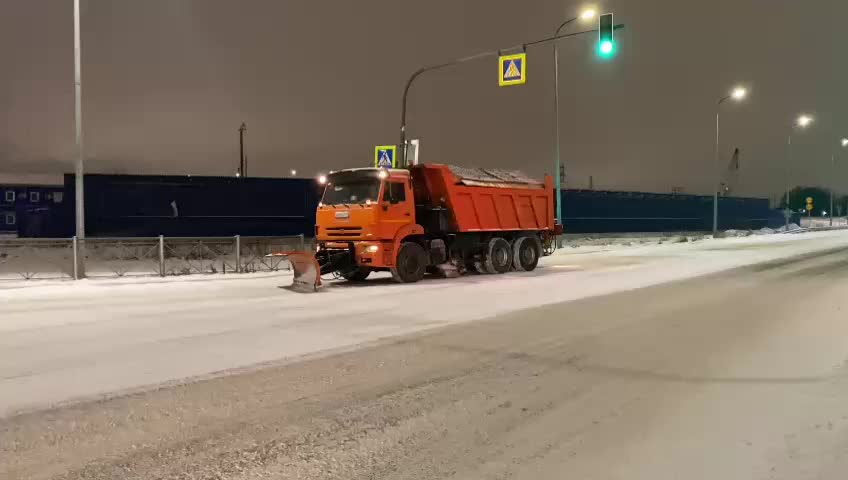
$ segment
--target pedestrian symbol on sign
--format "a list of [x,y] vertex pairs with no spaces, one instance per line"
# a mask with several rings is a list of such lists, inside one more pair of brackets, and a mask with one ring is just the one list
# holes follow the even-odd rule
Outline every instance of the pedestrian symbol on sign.
[[375,168],[396,168],[396,146],[377,146],[375,149]]

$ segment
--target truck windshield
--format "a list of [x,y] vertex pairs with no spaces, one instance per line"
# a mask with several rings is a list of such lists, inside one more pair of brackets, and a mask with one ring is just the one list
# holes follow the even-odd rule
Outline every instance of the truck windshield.
[[366,201],[377,202],[380,188],[380,180],[376,178],[359,178],[357,179],[347,179],[336,182],[332,182],[327,184],[322,201],[326,205],[355,204],[367,203]]

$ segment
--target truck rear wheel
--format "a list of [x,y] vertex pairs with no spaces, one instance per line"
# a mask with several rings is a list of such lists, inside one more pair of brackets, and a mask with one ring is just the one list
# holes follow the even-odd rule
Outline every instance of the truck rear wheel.
[[346,280],[350,282],[361,282],[367,279],[371,272],[370,268],[362,267],[357,267],[350,270],[345,271],[341,272],[341,276]]
[[417,282],[422,279],[426,271],[428,255],[422,246],[413,242],[403,242],[400,247],[397,254],[395,265],[391,270],[394,280],[400,283],[412,283]]
[[528,237],[517,238],[513,245],[513,265],[517,271],[532,271],[537,267],[541,252],[541,242],[535,237]]
[[512,268],[512,250],[508,241],[499,237],[491,239],[488,244],[485,256],[484,255],[483,266],[486,272],[492,274],[501,274],[506,273]]

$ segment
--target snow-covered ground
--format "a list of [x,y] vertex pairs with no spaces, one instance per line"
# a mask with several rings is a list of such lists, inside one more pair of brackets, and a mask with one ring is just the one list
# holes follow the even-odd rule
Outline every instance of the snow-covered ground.
[[415,285],[397,285],[384,276],[362,285],[332,284],[315,294],[297,294],[281,288],[292,280],[289,274],[105,280],[4,284],[0,289],[0,415],[86,397],[107,394],[303,356],[352,348],[389,337],[455,323],[465,322],[532,307],[668,282],[779,258],[848,246],[848,232],[835,231],[792,235],[770,235],[677,243],[594,246],[561,249],[535,272],[492,276],[472,276],[448,280],[427,280]]

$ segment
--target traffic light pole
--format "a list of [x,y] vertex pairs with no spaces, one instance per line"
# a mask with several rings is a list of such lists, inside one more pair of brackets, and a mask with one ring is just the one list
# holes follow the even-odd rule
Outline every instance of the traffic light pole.
[[[498,56],[505,52],[520,50],[524,50],[528,47],[548,43],[564,38],[568,38],[598,32],[598,29],[594,29],[561,35],[557,35],[501,49],[483,52],[442,63],[425,66],[415,71],[408,79],[403,92],[400,127],[400,136],[401,166],[407,167],[407,113],[408,97],[410,89],[413,83],[418,77],[424,73],[468,62],[485,58]],[[616,25],[614,29],[619,29],[624,27],[624,25]]]

